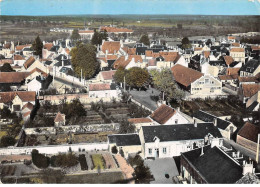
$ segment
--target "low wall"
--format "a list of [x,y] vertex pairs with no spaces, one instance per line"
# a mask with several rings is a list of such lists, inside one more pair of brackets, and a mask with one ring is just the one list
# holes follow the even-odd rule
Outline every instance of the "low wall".
[[101,150],[108,150],[108,143],[106,142],[104,143],[86,143],[76,144],[56,145],[37,146],[23,147],[15,147],[1,148],[0,151],[0,155],[14,155],[27,154],[31,154],[31,153],[33,149],[36,149],[40,152],[38,153],[47,154],[52,154],[65,153],[69,151],[70,148],[73,152],[78,152],[80,148],[81,150],[84,149],[86,150],[84,151]]

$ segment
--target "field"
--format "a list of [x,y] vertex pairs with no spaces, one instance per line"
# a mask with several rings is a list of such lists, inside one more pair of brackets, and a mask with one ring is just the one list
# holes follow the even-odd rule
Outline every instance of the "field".
[[104,167],[104,163],[103,158],[101,154],[92,154],[92,156],[91,154],[94,165],[94,169],[98,169],[98,168],[102,169],[106,168]]

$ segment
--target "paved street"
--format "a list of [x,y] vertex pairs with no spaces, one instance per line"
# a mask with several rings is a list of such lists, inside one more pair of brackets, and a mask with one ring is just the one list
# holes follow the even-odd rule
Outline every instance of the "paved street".
[[157,109],[157,104],[153,99],[152,101],[151,96],[159,96],[160,92],[157,90],[153,88],[151,88],[145,91],[143,91],[131,90],[130,93],[135,100],[136,100],[145,106],[149,108],[154,111],[155,110]]
[[[160,158],[162,159],[149,160],[145,160],[144,163],[149,167],[151,172],[155,179],[155,181],[151,181],[151,184],[172,184],[173,182],[172,177],[177,176],[179,175],[177,167],[175,162],[173,158]],[[169,175],[168,178],[166,177],[167,173]]]

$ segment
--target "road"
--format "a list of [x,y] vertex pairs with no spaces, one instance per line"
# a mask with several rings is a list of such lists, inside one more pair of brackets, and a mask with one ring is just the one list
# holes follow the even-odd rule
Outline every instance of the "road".
[[130,93],[135,100],[136,100],[148,108],[149,108],[154,111],[155,110],[157,109],[157,105],[156,101],[152,100],[151,97],[152,96],[159,96],[160,92],[157,90],[153,88],[151,88],[145,91],[143,91],[131,90]]

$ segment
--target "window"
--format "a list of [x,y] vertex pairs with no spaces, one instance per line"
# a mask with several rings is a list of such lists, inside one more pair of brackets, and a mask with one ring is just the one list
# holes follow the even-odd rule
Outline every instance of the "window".
[[16,111],[20,111],[21,109],[20,105],[13,105],[13,110]]
[[163,153],[166,154],[167,153],[167,149],[165,148],[163,148]]
[[209,83],[209,79],[205,79],[205,84],[208,84]]
[[178,119],[175,119],[175,124],[178,124]]
[[152,153],[152,149],[150,148],[149,147],[148,151],[151,156]]

